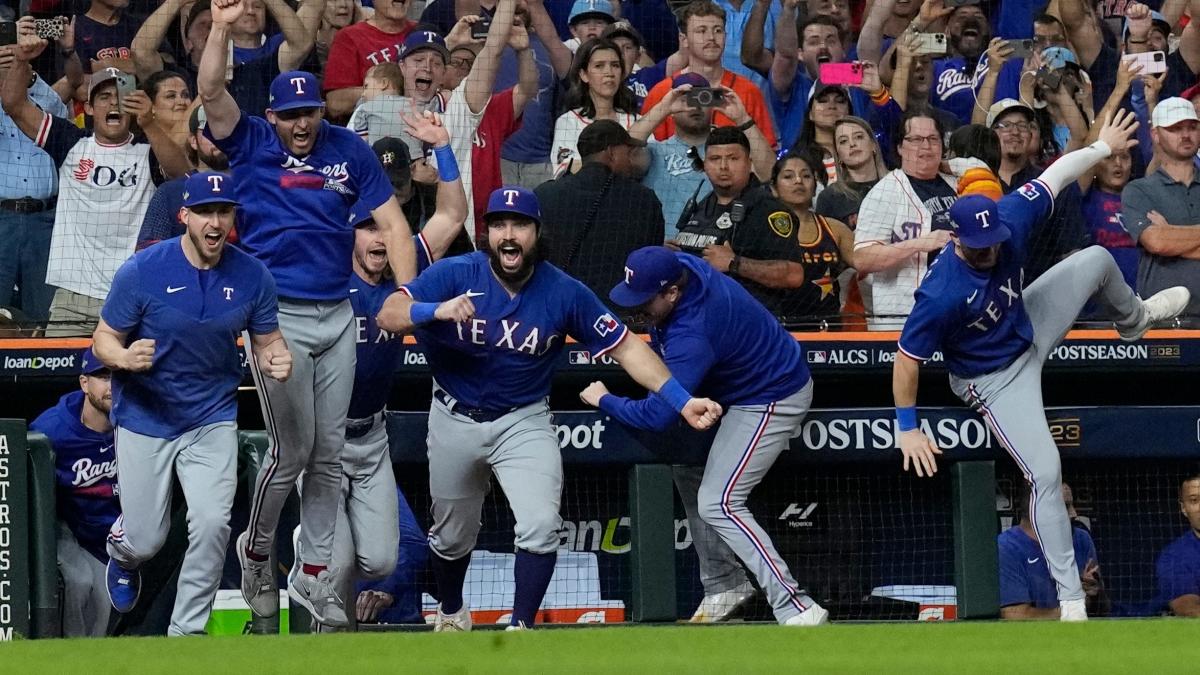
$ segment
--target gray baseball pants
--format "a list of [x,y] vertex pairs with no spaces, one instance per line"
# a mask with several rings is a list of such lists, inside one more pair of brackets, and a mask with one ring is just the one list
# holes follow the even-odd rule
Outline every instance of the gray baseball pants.
[[353,310],[348,300],[332,302],[279,300],[279,324],[293,358],[292,373],[285,383],[265,376],[258,370],[248,334],[244,338],[270,441],[268,450],[256,480],[248,528],[250,550],[264,556],[272,551],[280,513],[299,476],[304,472],[301,496],[301,542],[307,564],[328,566],[331,560],[338,504],[341,499],[341,453],[345,438],[345,424],[353,387],[356,362]]
[[1046,360],[1068,332],[1085,304],[1095,295],[1119,326],[1135,325],[1142,319],[1143,306],[1133,290],[1129,288],[1109,251],[1095,245],[1070,256],[1049,269],[1023,292],[1024,304],[1034,330],[1033,344],[1013,363],[999,371],[972,378],[949,378],[953,391],[981,415],[1020,468],[1031,487],[1029,512],[1040,546],[1057,587],[1059,602],[1085,599],[1074,554],[1071,526],[1063,499],[1060,455],[1046,423],[1042,394],[1041,371]]
[[704,472],[704,467],[676,465],[671,468],[674,482],[684,508],[693,545],[697,555],[700,578],[705,595],[709,596],[732,590],[748,582],[746,571],[739,562],[737,556],[723,540],[717,531],[700,517],[697,499]]
[[179,574],[176,598],[168,635],[195,635],[204,633],[223,568],[230,530],[229,521],[237,484],[237,428],[235,422],[218,422],[191,430],[174,439],[161,439],[142,435],[117,426],[115,436],[122,514],[112,526],[107,545],[108,554],[125,569],[135,569],[154,556],[163,545],[170,528],[172,477],[178,478],[187,503],[188,545]]
[[555,552],[559,547],[561,522],[560,509],[563,474],[559,442],[551,424],[551,414],[545,400],[515,410],[491,422],[478,422],[452,412],[435,397],[429,413],[428,450],[433,523],[428,536],[431,549],[445,560],[457,560],[473,551],[481,525],[481,512],[492,474],[496,475],[515,517],[515,547],[540,554]]
[[64,637],[101,637],[106,635],[109,618],[112,607],[106,588],[106,564],[81,547],[68,526],[60,522],[58,527],[57,546],[58,567],[63,579],[64,587],[62,629]]
[[811,382],[787,398],[765,405],[729,406],[710,450],[698,494],[698,509],[701,519],[713,529],[754,575],[780,624],[808,609],[815,603],[797,584],[771,541],[746,506],[746,499],[763,478],[792,438],[798,435],[812,400],[814,386]]

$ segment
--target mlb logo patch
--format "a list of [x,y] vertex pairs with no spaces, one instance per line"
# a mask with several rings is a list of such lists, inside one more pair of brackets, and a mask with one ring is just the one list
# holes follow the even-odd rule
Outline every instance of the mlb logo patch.
[[594,325],[595,329],[600,336],[604,337],[618,329],[620,325],[618,321],[610,314],[606,313],[598,318]]
[[807,351],[807,359],[808,363],[812,363],[821,364],[828,363],[828,353],[825,351]]
[[569,365],[590,365],[592,362],[590,352],[586,351],[570,351],[568,357]]

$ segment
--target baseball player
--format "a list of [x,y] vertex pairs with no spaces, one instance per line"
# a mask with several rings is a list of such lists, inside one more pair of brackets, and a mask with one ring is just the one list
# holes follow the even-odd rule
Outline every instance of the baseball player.
[[[755,576],[781,625],[810,626],[828,623],[828,612],[798,587],[787,566],[744,502],[799,431],[813,399],[813,386],[802,348],[777,320],[739,284],[698,257],[660,247],[644,247],[630,254],[625,265],[625,280],[614,287],[609,296],[615,305],[630,309],[650,327],[652,345],[685,388],[711,395],[726,411],[709,453],[697,497],[697,509],[709,535],[715,532]],[[636,401],[610,394],[602,382],[594,382],[581,393],[581,399],[627,425],[646,430],[666,430],[673,425],[675,415],[661,396],[655,395]]]
[[696,428],[708,428],[720,416],[720,407],[707,399],[694,399],[640,339],[626,338],[629,332],[585,286],[538,257],[537,242],[542,220],[536,196],[526,188],[504,187],[491,193],[485,218],[488,228],[487,249],[437,262],[387,300],[378,317],[379,328],[395,332],[416,331],[434,377],[428,440],[433,524],[428,536],[440,603],[434,630],[470,630],[471,614],[462,597],[463,582],[479,530],[482,503],[494,472],[508,499],[516,520],[515,599],[509,629],[531,628],[554,569],[559,540],[562,461],[547,402],[554,365],[568,335],[582,342],[596,355],[611,354],[638,383],[664,396]]
[[1074,556],[1071,527],[1062,496],[1060,457],[1045,420],[1040,379],[1043,364],[1074,323],[1081,309],[1093,296],[1110,312],[1122,340],[1138,341],[1153,323],[1174,317],[1185,308],[1190,295],[1186,288],[1174,286],[1143,301],[1126,285],[1119,267],[1105,249],[1092,246],[1061,261],[1023,291],[1023,274],[1031,233],[1050,216],[1056,195],[1111,152],[1131,148],[1137,123],[1132,115],[1121,111],[1103,124],[1096,143],[1063,156],[1038,177],[996,202],[980,194],[960,197],[951,208],[952,241],[931,266],[915,295],[915,304],[900,336],[894,367],[893,389],[904,470],[912,464],[918,476],[929,476],[937,471],[935,455],[942,453],[920,427],[915,407],[920,364],[942,351],[954,393],[980,413],[1018,465],[1032,487],[1028,514],[1057,588],[1061,621],[1087,621],[1085,598]]
[[139,251],[118,270],[95,333],[93,348],[97,357],[113,371],[113,415],[122,513],[109,531],[107,583],[113,607],[124,614],[135,606],[140,592],[139,566],[160,549],[168,532],[172,478],[177,477],[186,499],[189,543],[179,574],[176,599],[168,635],[203,634],[215,595],[227,548],[230,515],[236,487],[237,439],[237,389],[243,374],[236,341],[240,332],[248,331],[264,374],[284,381],[291,370],[291,356],[277,325],[276,287],[264,264],[224,242],[234,222],[236,189],[232,177],[206,171],[187,178],[181,215],[188,233]]
[[415,274],[410,230],[381,165],[369,147],[350,130],[330,125],[322,119],[324,108],[316,76],[300,71],[284,72],[272,81],[266,120],[242,113],[224,85],[231,27],[247,10],[247,0],[215,0],[212,4],[212,25],[198,71],[198,90],[207,115],[206,135],[227,155],[245,208],[239,230],[239,245],[267,265],[278,286],[280,327],[293,353],[294,373],[286,382],[271,382],[254,373],[271,444],[256,481],[248,527],[236,546],[242,566],[242,592],[251,609],[263,617],[278,612],[275,579],[268,563],[281,509],[302,471],[302,569],[288,594],[324,625],[345,625],[344,607],[330,585],[328,570],[341,487],[340,453],[345,440],[345,422],[353,386],[355,357],[354,317],[349,298],[354,233],[349,221],[350,209],[357,200],[368,206],[387,243],[387,254],[399,283]]
[[63,611],[63,633],[65,637],[98,637],[106,634],[111,605],[106,592],[105,573],[108,555],[105,549],[105,539],[110,528],[120,514],[120,503],[116,494],[117,470],[112,425],[109,418],[112,405],[110,371],[89,349],[83,354],[79,389],[61,397],[57,405],[43,413],[30,424],[30,429],[45,434],[52,444],[55,458],[56,506],[58,524],[57,557],[64,584]]
[[[360,579],[379,580],[391,574],[397,563],[400,540],[420,539],[424,555],[424,535],[408,506],[398,507],[403,497],[396,488],[383,412],[391,391],[403,341],[399,335],[378,329],[375,317],[395,288],[387,278],[386,242],[368,207],[360,202],[351,212],[350,221],[355,230],[350,299],[355,314],[357,361],[354,386],[347,420],[345,444],[341,454],[343,506],[339,510],[334,542],[333,583],[341,598],[349,597],[355,572]],[[414,240],[418,270],[423,270],[444,254],[460,231],[467,214],[467,201],[461,177],[438,184],[437,209]],[[449,147],[450,135],[437,115],[427,112],[420,116],[404,116],[409,134],[434,148]],[[293,577],[299,566],[292,567]]]

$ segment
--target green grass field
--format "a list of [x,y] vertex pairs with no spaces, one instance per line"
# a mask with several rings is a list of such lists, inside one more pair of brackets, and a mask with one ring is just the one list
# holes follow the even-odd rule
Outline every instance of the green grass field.
[[1094,621],[1088,624],[1030,623],[982,623],[835,625],[813,629],[789,629],[766,625],[729,625],[713,627],[660,627],[646,626],[533,631],[526,633],[479,631],[468,634],[390,633],[307,636],[248,636],[188,639],[134,638],[81,641],[22,641],[0,644],[0,673],[88,673],[252,675],[279,673],[321,675],[386,672],[449,673],[669,673],[800,673],[804,672],[899,673],[1190,673],[1200,672],[1200,622],[1181,620],[1145,620],[1137,621]]

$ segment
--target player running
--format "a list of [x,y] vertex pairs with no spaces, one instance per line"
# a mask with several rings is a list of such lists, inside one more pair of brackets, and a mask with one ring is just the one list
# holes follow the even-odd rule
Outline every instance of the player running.
[[435,631],[461,631],[471,629],[470,609],[462,599],[463,582],[480,527],[481,507],[494,472],[515,515],[515,595],[510,631],[531,627],[555,567],[559,538],[562,461],[547,402],[554,366],[569,334],[599,356],[610,353],[639,384],[662,395],[694,428],[708,428],[720,417],[720,406],[709,400],[693,398],[640,339],[627,338],[629,332],[585,286],[538,257],[537,242],[541,226],[539,203],[531,190],[504,186],[491,194],[485,219],[488,229],[487,250],[439,261],[388,299],[378,317],[379,328],[395,332],[416,331],[434,377],[428,440],[433,523],[428,536],[440,602]]
[[285,383],[268,381],[254,372],[271,444],[256,482],[248,528],[236,546],[242,566],[242,594],[256,614],[267,616],[278,612],[274,575],[268,563],[281,510],[299,475],[305,472],[301,501],[303,557],[299,573],[288,594],[324,625],[344,626],[347,619],[328,572],[341,486],[340,459],[355,370],[354,318],[349,296],[354,233],[349,221],[350,207],[358,200],[368,207],[388,243],[387,252],[399,283],[414,275],[414,253],[409,229],[383,170],[370,147],[348,129],[332,126],[322,119],[324,110],[317,77],[297,70],[279,75],[271,84],[267,120],[243,113],[224,86],[231,27],[247,10],[247,0],[213,0],[212,25],[196,79],[207,117],[206,135],[227,155],[245,208],[238,235],[245,250],[266,264],[278,286],[280,327],[293,351],[294,375]]
[[915,406],[920,363],[942,351],[954,392],[983,416],[1032,486],[1028,513],[1056,586],[1063,621],[1086,621],[1085,597],[1074,558],[1071,528],[1062,497],[1060,456],[1045,420],[1040,377],[1043,364],[1074,323],[1081,309],[1093,296],[1110,312],[1122,340],[1138,341],[1154,323],[1178,316],[1191,296],[1185,287],[1168,288],[1143,301],[1126,284],[1110,252],[1096,245],[1070,256],[1050,269],[1023,291],[1023,273],[1031,233],[1049,217],[1057,194],[1107,155],[1134,146],[1135,116],[1121,111],[1104,123],[1096,143],[1063,156],[1037,178],[996,202],[982,195],[961,196],[951,208],[952,248],[937,257],[915,294],[916,302],[900,336],[894,367],[893,389],[904,470],[912,464],[918,476],[930,476],[937,471],[935,455],[942,452],[920,428]]
[[186,179],[181,217],[187,228],[186,235],[158,243],[136,254],[118,269],[94,335],[94,355],[112,370],[115,447],[122,514],[112,526],[108,539],[107,584],[113,607],[122,614],[134,608],[140,592],[139,566],[162,548],[170,526],[172,479],[177,477],[187,502],[188,546],[179,573],[177,594],[168,635],[203,635],[221,575],[227,549],[230,516],[237,484],[237,389],[243,374],[236,340],[240,332],[248,330],[261,372],[277,381],[287,380],[293,360],[277,324],[276,286],[265,265],[240,250],[225,246],[237,204],[232,177],[204,171]]
[[[746,499],[799,431],[812,402],[813,385],[801,347],[770,312],[733,279],[714,270],[706,261],[686,253],[675,253],[663,247],[646,247],[630,253],[625,266],[625,281],[613,288],[609,297],[618,306],[630,308],[651,327],[651,342],[683,387],[709,395],[725,407],[724,417],[709,452],[697,498],[697,510],[703,523],[731,548],[757,579],[780,625],[807,626],[828,623],[828,612],[800,589],[767,535],[746,506]],[[602,382],[594,382],[581,393],[581,399],[632,428],[666,431],[674,421],[674,413],[660,394],[636,401],[610,394]]]

